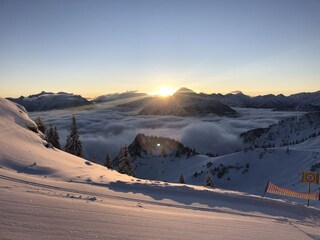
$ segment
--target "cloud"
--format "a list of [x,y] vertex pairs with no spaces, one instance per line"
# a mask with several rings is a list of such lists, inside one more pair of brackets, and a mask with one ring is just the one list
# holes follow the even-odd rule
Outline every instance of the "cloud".
[[224,154],[233,152],[236,150],[241,148],[242,144],[240,138],[236,135],[229,132],[224,128],[220,125],[216,123],[202,122],[196,122],[198,123],[193,123],[182,129],[182,135],[181,139],[182,143],[195,149],[199,152],[205,153],[209,152],[213,153]]
[[98,160],[103,161],[105,155],[107,150],[112,157],[116,157],[119,151],[120,147],[126,144],[130,144],[138,133],[172,138],[180,141],[187,146],[194,148],[199,152],[205,153],[209,152],[222,154],[229,153],[241,148],[241,141],[238,137],[240,133],[254,128],[265,127],[278,121],[284,118],[299,114],[300,113],[274,112],[270,110],[250,109],[237,109],[241,116],[237,118],[230,118],[211,115],[204,117],[149,116],[142,116],[120,111],[116,108],[108,106],[102,106],[88,110],[84,110],[75,112],[70,110],[61,110],[42,112],[34,112],[30,114],[31,118],[41,117],[47,126],[51,124],[57,127],[60,137],[60,142],[63,147],[68,133],[69,135],[72,113],[76,116],[80,138],[83,144],[86,158],[91,159],[93,154],[97,154]]
[[91,159],[94,154],[96,155],[99,161],[103,162],[107,152],[108,152],[110,156],[115,157],[116,157],[119,152],[120,147],[133,141],[135,134],[132,132],[126,132],[125,134],[117,135],[111,137],[99,136],[85,135],[81,136],[81,140],[84,146],[85,154],[85,155],[87,159]]

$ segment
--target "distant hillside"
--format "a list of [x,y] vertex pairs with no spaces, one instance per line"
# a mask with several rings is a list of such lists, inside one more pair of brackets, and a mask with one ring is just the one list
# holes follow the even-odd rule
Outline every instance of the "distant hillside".
[[18,98],[6,98],[9,100],[19,104],[25,107],[27,111],[44,111],[58,109],[63,109],[82,106],[91,105],[92,103],[79,95],[75,95],[70,93],[61,92],[55,93],[42,91],[41,93],[32,95],[25,97],[22,96]]
[[320,135],[320,112],[311,112],[303,115],[282,120],[277,123],[266,128],[253,129],[240,135],[244,142],[247,146],[258,147],[275,147],[291,145],[300,143],[310,138],[315,137]]

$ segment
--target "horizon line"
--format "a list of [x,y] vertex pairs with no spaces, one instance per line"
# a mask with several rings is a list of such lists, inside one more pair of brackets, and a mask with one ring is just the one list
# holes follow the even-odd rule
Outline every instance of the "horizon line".
[[[84,94],[73,92],[63,91],[50,91],[42,90],[41,92],[24,95],[9,96],[3,97],[1,98],[18,98],[22,97],[27,98],[33,95],[36,95],[42,93],[42,92],[47,93],[51,93],[55,94],[60,93],[64,93],[76,95],[79,95],[84,98],[92,100],[96,98],[101,96],[117,94],[130,93],[137,93],[146,94],[149,96],[158,96],[161,94],[157,94],[154,90],[153,92],[148,92],[136,90],[127,90],[122,92],[118,91],[113,92],[109,92],[102,94]],[[293,92],[289,94],[280,93],[276,94],[271,92],[262,94],[254,95],[247,94],[243,91],[239,90],[237,90],[226,92],[207,92],[194,90],[190,88],[184,87],[179,87],[181,88],[174,89],[174,91],[172,95],[176,93],[179,89],[186,88],[196,93],[197,94],[204,94],[208,95],[215,94],[219,94],[224,95],[233,94],[235,95],[240,93],[250,97],[254,97],[272,95],[277,96],[282,95],[286,97],[297,94],[310,93],[315,93],[319,91],[320,91],[320,90],[309,91]]]

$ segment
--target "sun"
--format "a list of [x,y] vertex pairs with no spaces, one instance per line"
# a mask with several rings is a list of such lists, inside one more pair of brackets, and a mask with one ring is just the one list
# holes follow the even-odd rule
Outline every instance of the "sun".
[[158,95],[164,97],[172,96],[175,92],[176,91],[170,88],[165,87],[161,87],[158,91],[154,92],[155,95]]

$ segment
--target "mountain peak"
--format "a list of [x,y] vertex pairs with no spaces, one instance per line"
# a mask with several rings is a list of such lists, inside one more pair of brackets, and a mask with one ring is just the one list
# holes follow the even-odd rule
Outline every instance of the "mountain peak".
[[41,91],[41,92],[37,94],[29,95],[28,98],[38,97],[43,95],[52,94],[54,93],[51,92]]
[[196,93],[194,91],[190,89],[185,87],[182,87],[176,91],[175,94],[185,94]]

